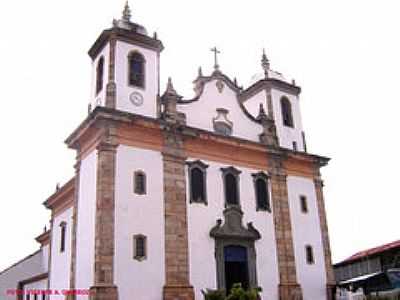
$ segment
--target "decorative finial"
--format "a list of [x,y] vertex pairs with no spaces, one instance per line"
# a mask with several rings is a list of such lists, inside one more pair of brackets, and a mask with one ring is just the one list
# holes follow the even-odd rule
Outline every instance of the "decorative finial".
[[60,184],[58,182],[56,185],[56,191],[59,191],[60,187]]
[[158,36],[157,32],[154,32],[153,35],[153,39],[158,40]]
[[46,232],[47,230],[47,226],[45,225],[43,229],[43,232]]
[[177,95],[177,93],[173,86],[171,77],[168,78],[167,88],[165,93],[171,95]]
[[127,22],[130,22],[131,16],[131,12],[128,1],[126,1],[125,6],[123,12],[122,19]]
[[237,82],[237,78],[235,76],[234,78],[234,82],[235,86],[238,86]]
[[198,77],[203,77],[202,69],[201,65],[198,69]]
[[217,55],[221,53],[216,47],[210,49],[213,53],[214,51],[214,68],[216,71],[219,70],[218,60]]
[[265,52],[265,49],[263,49],[263,53],[261,62],[263,70],[264,70],[265,78],[269,77],[268,76],[268,72],[270,68],[270,64]]
[[265,112],[264,107],[262,103],[260,103],[259,108],[259,113],[257,117],[257,120],[261,121],[261,122],[267,118],[267,116]]

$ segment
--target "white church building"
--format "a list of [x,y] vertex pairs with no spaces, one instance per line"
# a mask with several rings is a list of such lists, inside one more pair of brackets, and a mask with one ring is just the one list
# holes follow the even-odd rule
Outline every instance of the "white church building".
[[[76,151],[75,176],[46,200],[43,205],[51,211],[51,228],[36,238],[41,246],[38,251],[0,273],[0,298],[27,300],[57,299],[134,300],[203,300],[202,289],[230,289],[237,281],[245,287],[262,287],[262,300],[331,300],[334,283],[320,169],[328,163],[328,158],[307,153],[300,109],[300,87],[272,69],[264,52],[261,62],[263,74],[253,85],[243,88],[224,74],[218,65],[216,47],[214,72],[206,75],[200,69],[194,81],[195,98],[187,99],[176,92],[170,78],[166,89],[160,86],[160,57],[164,46],[156,35],[150,37],[144,27],[131,21],[130,8],[126,5],[121,19],[114,21],[112,27],[102,32],[88,52],[92,62],[92,87],[88,116],[66,140],[67,147]],[[47,295],[33,295],[32,290],[46,291]]]

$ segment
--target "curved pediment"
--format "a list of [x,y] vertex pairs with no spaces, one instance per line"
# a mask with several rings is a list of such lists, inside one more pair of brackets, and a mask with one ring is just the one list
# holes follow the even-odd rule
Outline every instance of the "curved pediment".
[[196,95],[193,99],[187,100],[182,99],[177,102],[178,106],[177,109],[186,115],[186,124],[189,126],[213,132],[224,135],[230,135],[241,138],[254,141],[259,143],[259,134],[264,130],[259,121],[250,114],[239,99],[241,88],[237,86],[236,82],[231,80],[220,71],[214,71],[211,76],[205,76],[199,75],[195,82],[195,89]]

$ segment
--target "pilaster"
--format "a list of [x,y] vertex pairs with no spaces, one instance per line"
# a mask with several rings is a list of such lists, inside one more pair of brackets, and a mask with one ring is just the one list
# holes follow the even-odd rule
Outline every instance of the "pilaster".
[[325,266],[327,282],[327,300],[334,300],[334,290],[336,283],[335,281],[333,268],[331,260],[331,254],[328,228],[327,224],[325,206],[323,194],[323,182],[319,174],[314,178],[316,194],[318,211],[322,238]]
[[165,264],[166,280],[163,293],[163,300],[194,300],[194,292],[189,280],[189,271],[188,229],[187,220],[186,193],[185,162],[186,158],[184,154],[182,136],[174,125],[167,124],[164,128],[163,165],[164,189],[165,223]]
[[[77,161],[74,167],[75,167],[75,179],[74,186],[75,184],[74,199],[73,207],[72,224],[71,247],[71,252],[70,275],[70,290],[75,290],[75,286],[76,264],[76,249],[77,245],[76,240],[77,227],[78,203],[79,192],[80,176],[80,170],[81,162],[78,154]],[[76,298],[75,292],[70,294],[65,298],[68,300],[75,300]]]
[[116,44],[116,40],[113,36],[110,40],[109,62],[108,71],[108,81],[106,87],[106,95],[105,106],[109,108],[116,108],[116,93],[115,72],[115,60]]
[[293,239],[290,216],[288,195],[287,186],[287,176],[282,164],[282,158],[280,154],[270,153],[269,156],[270,175],[274,221],[276,241],[278,264],[280,282],[279,287],[279,300],[302,300],[302,290],[300,285],[298,284],[297,279],[295,259]]
[[114,284],[114,246],[115,210],[115,181],[116,151],[117,145],[115,136],[115,129],[110,122],[105,122],[100,126],[104,126],[104,130],[103,135],[97,147],[97,172],[95,234],[94,280],[94,285],[90,289],[90,300],[118,300],[118,292],[117,288]]

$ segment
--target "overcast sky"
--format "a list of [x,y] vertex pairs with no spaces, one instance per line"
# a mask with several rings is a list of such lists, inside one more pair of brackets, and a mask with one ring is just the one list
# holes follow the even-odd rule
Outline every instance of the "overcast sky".
[[[265,0],[241,1],[223,0],[181,1],[131,0],[133,20],[145,26],[151,35],[156,30],[165,47],[161,57],[162,90],[168,76],[172,76],[177,91],[189,98],[192,94],[192,83],[201,64],[205,75],[212,71],[213,57],[210,48],[216,46],[221,49],[220,62],[221,70],[246,87],[254,74],[261,72],[260,61],[263,46],[274,69],[295,80],[302,87],[301,102],[302,116],[310,152],[331,157],[332,161],[323,170],[328,221],[334,263],[360,250],[400,239],[398,220],[400,204],[398,193],[399,181],[398,171],[400,163],[398,134],[400,49],[399,34],[400,23],[398,1],[301,0]],[[0,100],[2,105],[0,123],[1,133],[0,270],[37,250],[39,246],[34,240],[49,220],[49,213],[41,204],[54,192],[57,182],[64,183],[74,175],[73,168],[75,153],[64,145],[63,141],[80,123],[86,116],[90,90],[90,60],[86,52],[103,29],[110,27],[113,18],[120,17],[124,1],[75,0],[63,1],[35,0],[0,1]]]

